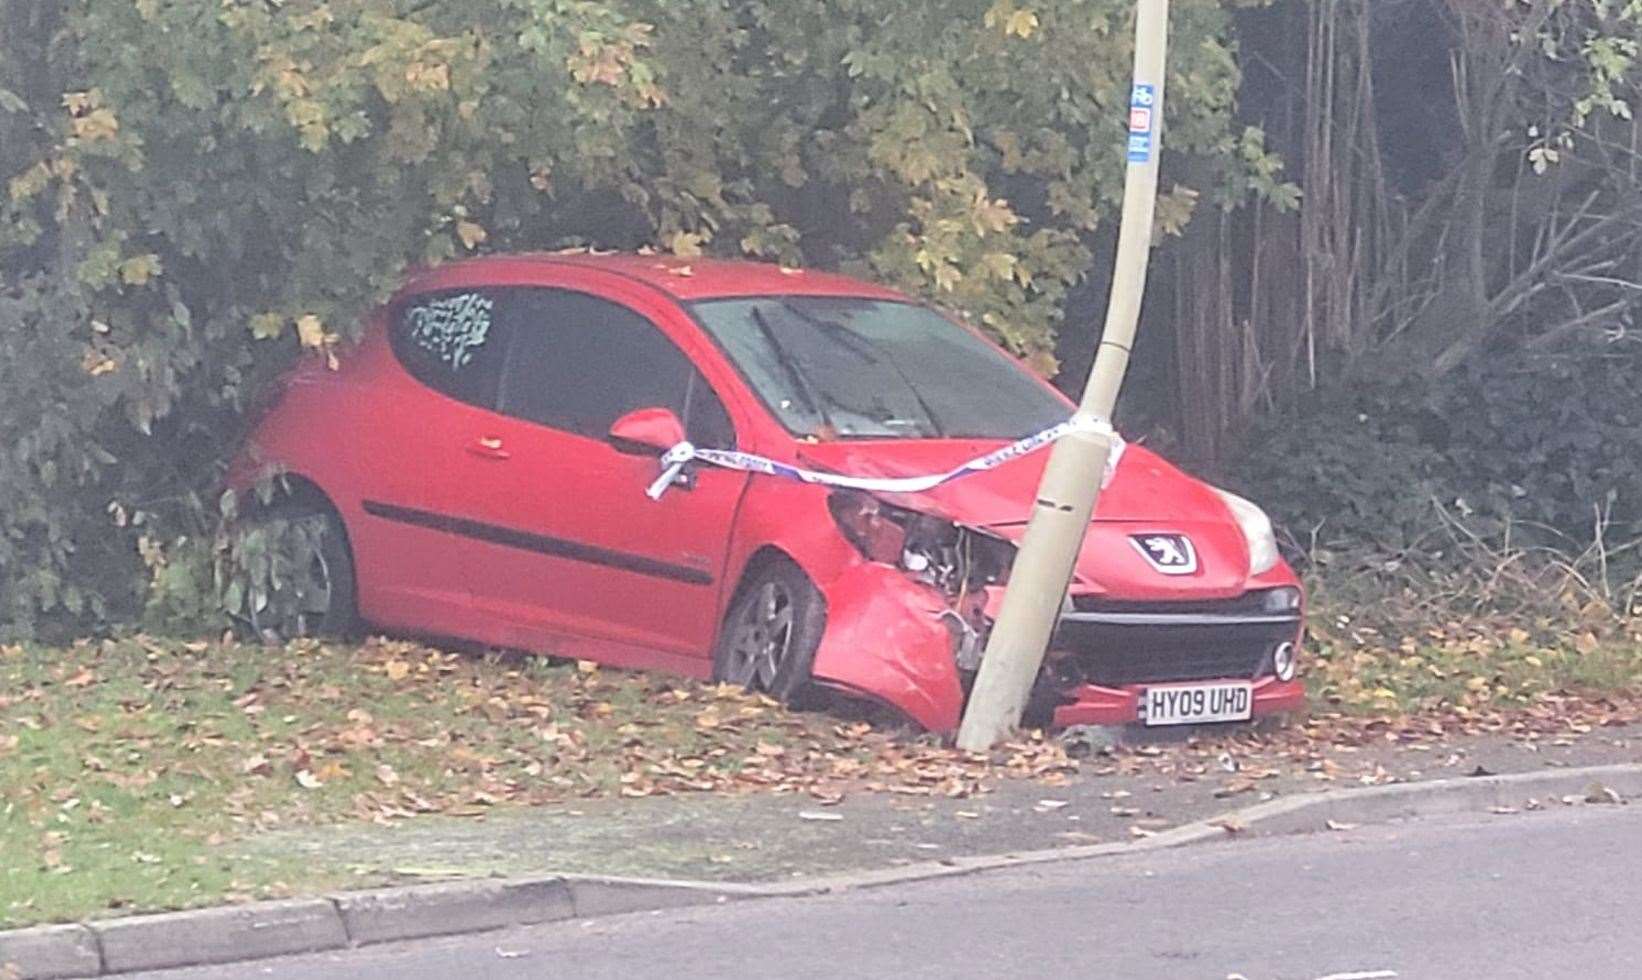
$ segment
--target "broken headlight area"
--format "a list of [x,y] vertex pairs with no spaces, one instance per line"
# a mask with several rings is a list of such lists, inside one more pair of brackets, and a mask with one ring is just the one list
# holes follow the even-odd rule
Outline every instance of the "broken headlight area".
[[962,671],[977,670],[989,623],[987,612],[991,594],[1006,582],[1016,551],[1010,542],[937,516],[893,505],[861,491],[837,491],[829,499],[829,507],[840,531],[866,560],[896,566],[909,577],[944,594],[949,607],[939,617],[953,635],[955,656]]

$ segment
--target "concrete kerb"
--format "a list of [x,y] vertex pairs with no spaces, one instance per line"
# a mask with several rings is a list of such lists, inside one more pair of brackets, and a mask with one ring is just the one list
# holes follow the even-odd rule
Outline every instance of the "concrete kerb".
[[22,977],[42,980],[95,975],[101,971],[102,961],[96,939],[91,930],[81,925],[59,925],[39,927],[0,933],[0,977],[6,976],[8,966]]
[[1517,775],[1480,777],[1305,794],[1273,800],[1135,841],[966,858],[772,884],[741,884],[574,875],[535,879],[465,881],[341,894],[325,897],[0,932],[0,977],[8,965],[23,979],[91,976],[249,960],[567,920],[757,899],[794,898],[874,888],[1052,862],[1082,861],[1242,836],[1267,836],[1324,830],[1346,824],[1375,824],[1404,818],[1525,807],[1530,800],[1547,802],[1609,790],[1626,800],[1642,798],[1642,765],[1617,765]]
[[340,948],[349,942],[335,903],[322,898],[279,901],[86,923],[100,942],[102,973],[120,973],[257,959]]

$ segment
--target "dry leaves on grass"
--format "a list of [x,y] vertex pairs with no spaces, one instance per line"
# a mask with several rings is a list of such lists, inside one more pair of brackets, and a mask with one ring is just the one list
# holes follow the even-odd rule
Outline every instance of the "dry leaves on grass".
[[[44,765],[39,779],[3,787],[41,822],[51,819],[53,796],[82,796],[99,786],[117,788],[139,813],[153,796],[204,794],[188,815],[220,832],[222,821],[248,830],[335,819],[389,820],[416,814],[482,815],[489,807],[614,796],[636,798],[694,793],[773,793],[802,795],[825,807],[861,792],[955,798],[977,795],[999,779],[1033,779],[1052,786],[1066,782],[1078,768],[1057,742],[1038,735],[1024,737],[985,758],[966,755],[930,739],[819,714],[792,714],[767,698],[736,689],[601,669],[590,662],[556,667],[536,658],[464,656],[413,644],[379,640],[349,649],[302,641],[280,650],[223,645],[175,644],[140,638],[15,656],[4,680],[5,751],[42,759],[49,743],[59,766]],[[40,732],[36,741],[10,732]]]
[[[792,794],[825,808],[859,792],[960,799],[984,793],[1001,780],[1029,780],[1050,789],[1067,784],[1080,769],[1058,740],[1031,733],[982,757],[958,752],[937,739],[819,714],[792,714],[766,698],[736,689],[601,669],[590,662],[553,667],[535,658],[464,656],[409,643],[376,640],[350,649],[299,642],[282,651],[139,639],[0,657],[2,754],[30,760],[8,770],[41,775],[0,785],[39,821],[50,820],[57,801],[111,786],[137,802],[200,793],[187,818],[209,823],[211,813],[245,829],[338,819],[390,820],[416,814],[479,815],[498,805],[551,803],[584,798],[757,793]],[[1145,775],[1185,783],[1204,782],[1219,799],[1261,795],[1272,779],[1298,774],[1317,782],[1383,783],[1402,778],[1363,750],[1380,746],[1422,751],[1433,769],[1462,756],[1448,748],[1460,736],[1501,735],[1532,748],[1642,721],[1642,699],[1552,692],[1527,705],[1443,703],[1415,715],[1326,712],[1287,729],[1120,750],[1085,764],[1086,775]],[[39,762],[49,743],[63,768]]]

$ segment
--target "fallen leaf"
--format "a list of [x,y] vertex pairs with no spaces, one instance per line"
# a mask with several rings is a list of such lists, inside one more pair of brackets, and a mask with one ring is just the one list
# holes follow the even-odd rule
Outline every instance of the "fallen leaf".
[[1611,787],[1598,783],[1593,783],[1587,788],[1585,802],[1593,804],[1623,805],[1626,801],[1624,797]]
[[1058,833],[1056,837],[1075,843],[1086,844],[1100,843],[1103,839],[1097,835],[1081,831],[1069,831]]
[[410,672],[410,667],[408,663],[400,660],[394,660],[387,663],[385,669],[387,675],[390,680],[397,682],[406,678]]

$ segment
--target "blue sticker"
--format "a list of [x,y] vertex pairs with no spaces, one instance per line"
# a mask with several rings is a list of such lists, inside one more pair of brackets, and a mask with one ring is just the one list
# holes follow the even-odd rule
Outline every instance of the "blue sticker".
[[1157,105],[1156,86],[1148,84],[1136,84],[1132,91],[1129,121],[1128,160],[1132,163],[1146,164],[1152,161],[1155,147],[1156,111]]

